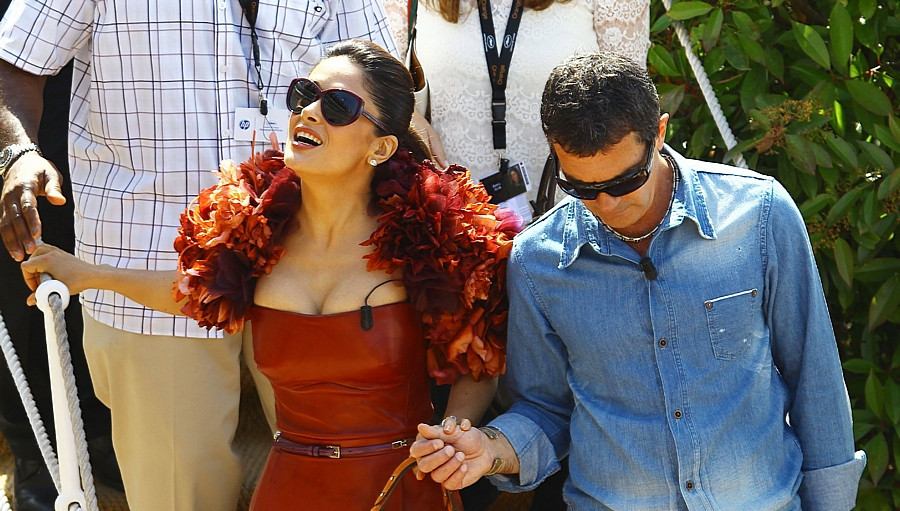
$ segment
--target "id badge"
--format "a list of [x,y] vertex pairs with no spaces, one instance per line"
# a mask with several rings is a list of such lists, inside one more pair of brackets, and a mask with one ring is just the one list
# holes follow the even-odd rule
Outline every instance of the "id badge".
[[270,133],[274,133],[279,141],[283,142],[287,140],[290,115],[290,110],[270,107],[267,116],[263,116],[257,108],[238,108],[235,113],[234,140],[239,141],[251,141],[255,134],[256,142],[268,140]]

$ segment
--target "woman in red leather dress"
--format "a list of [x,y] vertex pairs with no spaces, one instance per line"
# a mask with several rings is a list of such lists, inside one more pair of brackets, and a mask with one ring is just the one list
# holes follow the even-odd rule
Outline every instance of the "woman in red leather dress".
[[[429,152],[409,125],[414,107],[411,78],[402,64],[372,42],[350,41],[336,45],[305,79],[296,79],[288,92],[289,135],[283,155],[275,146],[239,165],[226,161],[219,170],[220,184],[205,191],[182,216],[181,235],[174,245],[180,254],[175,290],[170,294],[172,273],[94,267],[44,245],[22,266],[28,282],[36,287],[38,273],[46,272],[67,283],[73,293],[86,288],[112,289],[154,308],[195,317],[202,325],[235,331],[251,319],[256,363],[275,388],[277,434],[251,505],[252,510],[368,510],[394,468],[406,458],[418,424],[431,418],[429,375],[442,383],[454,382],[446,413],[477,422],[489,404],[505,360],[506,297],[501,288],[512,236],[522,226],[517,218],[488,204],[488,196],[461,168],[437,169],[424,160]],[[431,480],[405,477],[386,509],[426,511],[446,508],[441,487]]]

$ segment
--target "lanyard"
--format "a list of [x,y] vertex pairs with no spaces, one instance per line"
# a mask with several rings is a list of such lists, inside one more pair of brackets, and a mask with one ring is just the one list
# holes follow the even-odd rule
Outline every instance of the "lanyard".
[[479,17],[483,36],[483,44],[487,63],[492,91],[492,101],[491,105],[493,145],[495,150],[506,150],[506,99],[505,92],[510,64],[516,40],[517,33],[524,7],[524,0],[513,0],[510,14],[502,44],[502,49],[498,54],[491,9],[488,0],[478,0]]
[[258,41],[258,35],[256,31],[256,22],[259,4],[258,0],[239,0],[241,6],[250,28],[252,51],[257,80],[257,84],[259,92],[259,107],[261,115],[266,116],[268,112],[267,101],[263,94],[263,90],[264,84],[261,75],[260,48]]

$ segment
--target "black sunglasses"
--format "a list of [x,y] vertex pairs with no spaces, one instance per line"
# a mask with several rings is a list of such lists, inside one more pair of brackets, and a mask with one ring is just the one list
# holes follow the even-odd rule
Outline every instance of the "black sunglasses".
[[346,126],[356,121],[361,115],[370,121],[386,133],[391,133],[384,124],[364,109],[364,100],[352,92],[341,89],[331,89],[323,90],[314,82],[306,78],[295,78],[290,85],[286,98],[287,107],[295,114],[300,114],[304,108],[321,99],[321,110],[325,121],[334,126]]
[[586,184],[575,184],[560,178],[560,166],[557,157],[553,154],[555,165],[555,178],[559,187],[567,194],[579,199],[595,200],[602,192],[614,197],[627,195],[635,191],[645,184],[649,178],[652,162],[654,144],[650,142],[646,162],[644,166],[617,178],[601,182]]

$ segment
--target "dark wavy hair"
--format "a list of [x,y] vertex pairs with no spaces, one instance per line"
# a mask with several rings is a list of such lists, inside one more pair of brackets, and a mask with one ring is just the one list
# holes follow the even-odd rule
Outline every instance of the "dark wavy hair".
[[329,49],[324,58],[339,57],[346,57],[363,72],[364,85],[379,113],[377,117],[390,132],[385,133],[382,129],[374,127],[380,135],[395,135],[398,140],[398,148],[393,156],[376,167],[372,182],[372,208],[380,198],[377,193],[380,184],[397,176],[389,167],[399,152],[410,152],[417,163],[432,158],[430,150],[410,124],[415,105],[413,80],[405,66],[391,54],[375,43],[365,40],[352,39],[340,42]]
[[651,142],[657,139],[660,113],[658,92],[655,85],[645,69],[633,60],[612,52],[600,52],[570,57],[552,71],[543,91],[541,109],[542,128],[549,142],[558,144],[565,152],[581,157],[592,156],[619,142],[631,132],[635,132],[641,141]]

